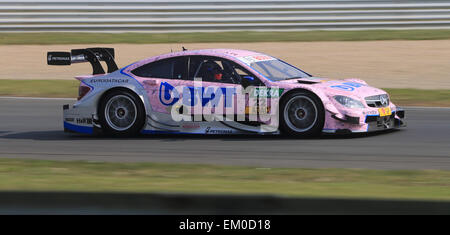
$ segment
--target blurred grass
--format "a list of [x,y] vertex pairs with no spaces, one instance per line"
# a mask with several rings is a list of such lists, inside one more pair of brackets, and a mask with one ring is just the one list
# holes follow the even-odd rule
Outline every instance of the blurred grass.
[[299,41],[355,41],[378,40],[425,40],[450,39],[450,30],[445,29],[431,30],[371,30],[349,31],[312,31],[290,32],[253,32],[249,31],[233,32],[190,33],[0,33],[0,45],[27,45],[36,44],[40,45],[63,44],[104,44],[127,43],[135,44],[156,43],[189,43],[212,42],[276,42]]
[[436,200],[450,200],[450,171],[430,170],[396,170],[326,169],[263,168],[181,164],[139,163],[109,163],[99,162],[26,160],[0,159],[0,190],[5,191],[15,190],[36,191],[84,191],[107,192],[145,192],[212,193],[251,194],[269,194],[289,196],[358,198],[423,199]]
[[4,79],[0,79],[0,96],[14,96],[37,97],[51,97],[76,98],[78,93],[78,87],[80,82],[74,79],[72,80],[22,80]]
[[450,107],[450,90],[432,90],[412,89],[390,88],[386,88],[385,91],[388,92],[393,102],[398,105],[413,106],[427,106],[446,107]]
[[[74,80],[16,80],[0,79],[0,96],[13,96],[36,97],[52,97],[77,98],[79,81]],[[398,105],[403,106],[427,106],[450,107],[450,90],[428,90],[412,89],[390,88],[385,89],[389,93],[393,102]]]

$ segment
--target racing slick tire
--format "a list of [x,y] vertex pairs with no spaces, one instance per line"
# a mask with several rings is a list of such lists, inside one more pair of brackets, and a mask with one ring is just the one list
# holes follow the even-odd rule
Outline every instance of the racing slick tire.
[[122,137],[137,135],[145,123],[145,109],[138,97],[131,92],[124,90],[114,90],[109,92],[101,99],[99,109],[99,119],[103,132],[107,135]]
[[324,126],[325,114],[323,105],[318,97],[306,91],[296,91],[289,94],[281,100],[280,111],[280,129],[283,134],[296,137],[312,137],[320,135]]

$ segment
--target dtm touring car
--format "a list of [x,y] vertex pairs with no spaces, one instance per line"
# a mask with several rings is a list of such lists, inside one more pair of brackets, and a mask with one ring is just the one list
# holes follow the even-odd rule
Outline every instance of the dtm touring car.
[[[261,53],[245,50],[223,49],[183,50],[145,59],[119,69],[114,60],[114,48],[89,48],[85,49],[75,49],[70,52],[47,52],[47,65],[68,65],[81,62],[88,62],[92,65],[93,75],[76,76],[80,82],[78,100],[73,106],[63,105],[64,130],[69,132],[90,133],[102,133],[119,136],[128,136],[140,133],[148,134],[159,133],[188,134],[284,134],[300,137],[318,135],[322,133],[347,133],[368,132],[405,127],[405,111],[393,104],[385,91],[369,86],[364,80],[354,79],[332,80],[316,77],[277,58]],[[103,68],[101,62],[107,64],[107,72]]]

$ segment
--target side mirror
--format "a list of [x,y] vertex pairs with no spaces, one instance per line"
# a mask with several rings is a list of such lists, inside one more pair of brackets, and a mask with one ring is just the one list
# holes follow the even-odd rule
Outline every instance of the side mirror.
[[243,87],[245,88],[253,84],[255,80],[255,78],[251,76],[243,76],[243,78],[241,82]]

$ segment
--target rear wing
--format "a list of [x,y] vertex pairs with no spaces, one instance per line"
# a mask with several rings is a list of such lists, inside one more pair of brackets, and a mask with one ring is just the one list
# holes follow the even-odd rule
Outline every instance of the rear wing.
[[85,49],[74,49],[69,52],[47,52],[47,65],[70,65],[76,63],[88,62],[92,65],[93,71],[93,75],[100,74],[106,74],[100,62],[104,60],[107,65],[107,72],[111,73],[119,69],[118,68],[114,60],[114,48],[87,48]]

